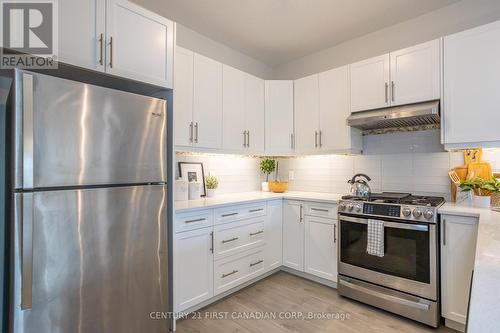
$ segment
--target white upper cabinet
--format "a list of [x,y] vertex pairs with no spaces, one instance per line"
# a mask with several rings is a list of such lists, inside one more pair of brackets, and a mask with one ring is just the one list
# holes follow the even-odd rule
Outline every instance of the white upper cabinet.
[[108,44],[107,71],[112,74],[150,83],[160,86],[171,88],[173,84],[172,79],[174,35],[174,22],[144,9],[126,0],[107,0],[107,12],[106,29],[108,36]]
[[238,150],[242,151],[246,146],[245,111],[245,97],[246,75],[245,73],[231,67],[223,65],[223,149],[228,150]]
[[247,143],[246,145],[249,152],[254,153],[264,153],[265,133],[265,85],[264,80],[247,74],[246,76],[245,103],[245,119],[247,134]]
[[318,74],[309,76],[294,81],[294,99],[295,121],[295,137],[296,151],[300,153],[307,153],[316,152],[320,146],[319,119],[319,85]]
[[390,70],[390,56],[387,54],[355,63],[350,65],[351,87],[351,111],[354,112],[385,107],[390,105],[389,92]]
[[193,96],[194,54],[192,51],[180,47],[176,47],[175,60],[174,91],[173,109],[174,113],[174,137],[176,146],[188,146],[193,144]]
[[293,103],[294,93],[294,85],[292,80],[272,80],[265,82],[265,148],[266,154],[275,155],[285,154],[284,155],[292,154],[294,149],[294,107]]
[[500,42],[500,20],[493,23],[452,35],[444,38],[444,102],[443,115],[444,135],[443,139],[445,146],[449,145],[453,148],[466,147],[484,147],[500,145],[500,133],[498,125],[500,121],[500,80]]
[[77,0],[66,0],[58,2],[59,50],[59,61],[93,70],[104,71],[105,67],[106,38],[105,33],[105,0],[89,0],[85,1]]
[[391,82],[390,87],[391,105],[393,106],[413,103],[431,100],[440,99],[441,91],[440,87],[441,85],[441,72],[440,39],[432,41],[390,53],[390,74]]
[[193,146],[202,148],[215,149],[220,149],[222,146],[222,64],[199,54],[194,54],[194,75],[193,130]]
[[347,125],[346,119],[350,114],[349,74],[348,66],[333,69],[319,74],[319,109],[321,141],[321,149],[326,151],[345,152],[360,152],[362,149],[362,137],[360,131]]

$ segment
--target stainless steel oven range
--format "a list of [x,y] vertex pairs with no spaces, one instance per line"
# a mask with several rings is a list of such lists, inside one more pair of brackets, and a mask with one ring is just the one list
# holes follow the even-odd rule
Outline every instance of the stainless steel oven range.
[[[363,199],[349,196],[343,197],[338,206],[339,217],[339,231],[338,292],[342,295],[418,321],[434,327],[439,325],[439,267],[437,210],[444,202],[444,198],[416,196],[405,193],[379,193]],[[384,221],[384,256],[375,256],[367,253],[368,220]]]

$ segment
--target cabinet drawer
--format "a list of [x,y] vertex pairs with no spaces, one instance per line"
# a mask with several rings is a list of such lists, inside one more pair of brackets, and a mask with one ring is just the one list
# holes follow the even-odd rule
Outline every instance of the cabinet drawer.
[[201,211],[194,212],[184,213],[176,215],[175,220],[175,233],[198,229],[200,228],[212,226],[213,224],[213,210],[205,210]]
[[264,224],[265,220],[264,217],[260,217],[221,225],[215,227],[214,238],[214,250],[215,258],[218,259],[256,247],[264,244],[265,227]]
[[309,216],[324,217],[330,218],[337,219],[337,205],[330,204],[316,203],[307,202],[305,205],[305,215]]
[[253,217],[264,216],[267,214],[267,205],[266,201],[261,203],[245,205],[240,205],[221,208],[215,209],[214,213],[215,219],[215,224],[219,224],[227,222],[230,222]]
[[264,249],[262,247],[256,249],[247,251],[240,254],[223,259],[215,262],[214,273],[215,295],[216,295],[235,287],[257,276],[264,273],[265,264],[264,261]]

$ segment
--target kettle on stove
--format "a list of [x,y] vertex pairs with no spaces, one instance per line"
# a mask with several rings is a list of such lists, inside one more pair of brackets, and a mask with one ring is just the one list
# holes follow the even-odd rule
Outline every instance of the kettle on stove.
[[[371,192],[370,186],[368,185],[368,181],[372,181],[370,177],[364,174],[355,174],[348,182],[351,186],[350,190],[350,194],[353,196],[361,198],[367,198],[370,196]],[[362,179],[362,177],[364,178],[366,179]]]

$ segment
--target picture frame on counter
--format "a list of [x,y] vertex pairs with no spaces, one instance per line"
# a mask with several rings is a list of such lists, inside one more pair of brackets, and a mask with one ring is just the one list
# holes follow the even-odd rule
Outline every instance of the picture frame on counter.
[[201,197],[206,197],[206,188],[205,181],[204,168],[203,163],[199,162],[178,162],[179,177],[185,180],[189,183],[190,182],[198,182],[202,185],[201,188]]

